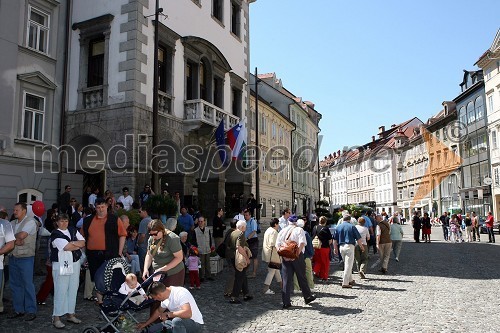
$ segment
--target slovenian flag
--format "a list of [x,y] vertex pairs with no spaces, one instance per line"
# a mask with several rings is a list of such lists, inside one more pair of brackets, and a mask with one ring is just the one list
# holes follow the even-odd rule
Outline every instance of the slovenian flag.
[[246,145],[247,132],[245,124],[242,120],[241,122],[230,129],[227,133],[227,142],[229,146],[232,150],[232,156],[233,160],[239,159],[243,159],[244,152],[244,148]]

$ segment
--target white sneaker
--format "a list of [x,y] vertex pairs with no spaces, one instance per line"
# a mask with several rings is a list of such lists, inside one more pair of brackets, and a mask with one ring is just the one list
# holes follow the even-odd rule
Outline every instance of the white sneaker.
[[394,259],[398,262],[399,262],[399,258],[397,257]]
[[276,293],[270,289],[269,289],[264,293],[267,295],[273,295]]

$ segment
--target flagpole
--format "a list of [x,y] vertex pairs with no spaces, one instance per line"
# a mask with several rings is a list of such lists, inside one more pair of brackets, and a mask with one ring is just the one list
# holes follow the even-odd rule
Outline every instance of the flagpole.
[[259,124],[258,119],[259,121],[258,101],[259,97],[258,92],[258,85],[259,81],[257,67],[255,67],[255,115],[256,119],[255,122],[256,126],[255,131],[256,155],[256,161],[257,165],[256,172],[256,200],[257,204],[256,211],[256,218],[258,222],[260,219],[260,184],[259,186],[260,180],[260,168],[259,164],[260,160],[259,134]]

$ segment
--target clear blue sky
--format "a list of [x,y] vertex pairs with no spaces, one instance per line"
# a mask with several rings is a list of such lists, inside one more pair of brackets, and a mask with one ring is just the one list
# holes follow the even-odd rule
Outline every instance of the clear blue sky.
[[258,0],[250,5],[250,37],[251,73],[258,67],[258,73],[275,72],[285,87],[297,96],[315,103],[315,107],[323,116],[320,127],[324,136],[320,152],[320,158],[343,147],[366,143],[378,132],[378,126],[399,123],[416,116],[424,121],[441,110],[443,101],[455,98],[460,93],[459,84],[463,77],[463,69],[475,69],[474,63],[490,46],[500,25],[500,0],[378,0],[343,1],[339,0]]

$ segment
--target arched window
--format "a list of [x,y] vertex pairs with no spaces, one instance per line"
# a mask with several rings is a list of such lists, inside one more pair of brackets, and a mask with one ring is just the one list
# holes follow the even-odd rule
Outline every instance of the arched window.
[[475,122],[476,120],[475,112],[474,107],[474,106],[473,102],[469,102],[467,105],[467,117],[468,121],[467,124],[471,124]]
[[474,104],[475,104],[475,107],[476,121],[483,119],[484,115],[484,111],[483,100],[482,96],[478,96],[480,97],[477,97]]
[[461,124],[467,124],[467,115],[465,107],[461,107],[459,111],[459,119]]
[[36,201],[43,201],[43,195],[40,191],[33,189],[22,189],[24,190],[20,190],[17,194],[17,202],[21,202],[25,203],[29,205]]

